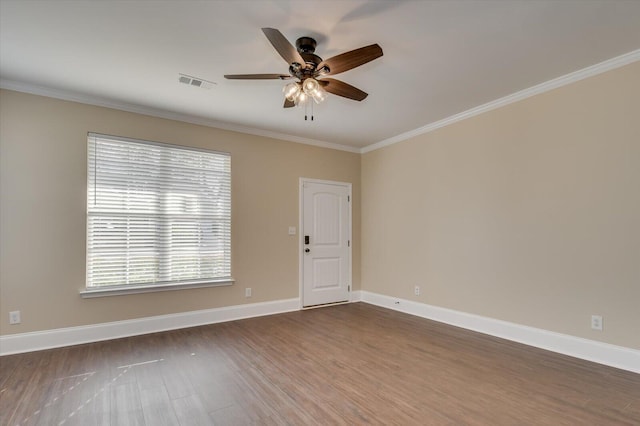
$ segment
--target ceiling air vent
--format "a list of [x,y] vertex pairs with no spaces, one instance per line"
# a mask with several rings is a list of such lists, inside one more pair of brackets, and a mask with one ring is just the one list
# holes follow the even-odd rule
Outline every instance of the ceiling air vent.
[[178,82],[188,85],[202,88],[209,89],[217,83],[195,77],[179,73],[179,77]]

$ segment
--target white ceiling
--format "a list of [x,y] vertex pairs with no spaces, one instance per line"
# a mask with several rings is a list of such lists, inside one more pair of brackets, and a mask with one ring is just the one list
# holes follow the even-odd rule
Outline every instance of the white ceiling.
[[[640,49],[640,0],[588,0],[345,1],[258,0],[254,1],[52,0],[0,0],[0,76],[4,87],[59,94],[142,111],[166,113],[209,124],[293,140],[336,144],[345,149],[356,150],[403,134],[502,97],[589,66]],[[362,103],[331,95],[315,109],[315,121],[305,121],[301,108],[283,109],[282,88],[286,82],[278,80],[249,81],[225,80],[223,74],[250,73],[287,73],[288,66],[264,37],[261,27],[278,28],[293,44],[299,36],[312,36],[319,42],[315,53],[324,58],[377,42],[383,49],[384,57],[334,77],[370,93]],[[179,72],[217,83],[209,91],[178,83]]]

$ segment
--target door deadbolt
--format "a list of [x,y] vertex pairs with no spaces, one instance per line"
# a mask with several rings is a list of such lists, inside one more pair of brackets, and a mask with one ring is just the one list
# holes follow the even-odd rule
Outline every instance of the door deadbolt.
[[307,247],[305,250],[305,253],[309,253],[310,251],[309,247],[308,249]]

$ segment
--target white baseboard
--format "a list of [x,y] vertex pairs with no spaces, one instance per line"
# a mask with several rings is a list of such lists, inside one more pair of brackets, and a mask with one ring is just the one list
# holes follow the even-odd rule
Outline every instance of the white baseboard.
[[640,373],[640,351],[628,348],[549,331],[453,310],[365,291],[360,291],[359,298],[363,302],[459,327],[567,355],[633,372]]
[[[350,302],[363,302],[441,322],[463,328],[563,354],[633,372],[640,373],[640,351],[632,349],[581,338],[439,307],[365,291],[352,291]],[[299,298],[218,308],[90,325],[0,336],[0,355],[7,355],[81,344],[164,331],[217,323],[299,310]]]
[[232,306],[128,320],[90,325],[0,336],[0,356],[74,345],[177,329],[230,321],[241,319],[294,311],[299,310],[299,298]]

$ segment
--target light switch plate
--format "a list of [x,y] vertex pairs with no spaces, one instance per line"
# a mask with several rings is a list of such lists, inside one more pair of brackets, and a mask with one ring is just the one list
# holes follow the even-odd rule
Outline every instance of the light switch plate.
[[290,226],[288,229],[288,234],[291,235],[296,235],[296,227],[294,226]]

